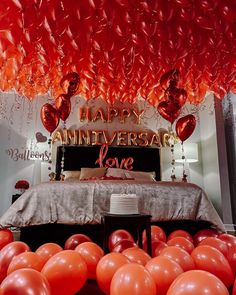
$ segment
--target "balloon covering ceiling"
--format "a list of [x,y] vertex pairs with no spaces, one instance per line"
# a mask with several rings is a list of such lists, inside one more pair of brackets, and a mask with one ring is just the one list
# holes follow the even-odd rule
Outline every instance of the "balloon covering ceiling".
[[235,91],[236,85],[236,0],[230,0],[49,0],[0,0],[0,87],[4,92],[14,88],[20,94],[32,99],[38,95],[50,91],[54,99],[63,92],[62,78],[69,73],[74,72],[80,75],[80,83],[76,93],[88,99],[100,96],[109,103],[113,103],[117,100],[123,102],[127,101],[133,103],[141,96],[155,106],[162,100],[164,87],[159,83],[164,74],[172,69],[179,69],[178,86],[187,91],[187,100],[192,103],[199,104],[203,99],[206,91],[213,91],[220,99],[229,91]]

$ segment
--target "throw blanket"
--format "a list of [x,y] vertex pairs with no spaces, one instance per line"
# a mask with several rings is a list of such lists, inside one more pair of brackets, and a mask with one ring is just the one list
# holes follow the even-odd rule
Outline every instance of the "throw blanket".
[[136,194],[139,198],[139,208],[140,212],[152,215],[152,221],[183,220],[200,220],[209,221],[218,231],[225,231],[224,225],[214,207],[203,190],[194,184],[177,182],[139,182],[132,180],[100,180],[96,181],[69,181],[62,182],[56,181],[43,183],[34,186],[29,189],[14,203],[11,206],[0,219],[0,227],[22,227],[52,223],[67,224],[95,224],[101,222],[101,212],[109,212],[111,194],[115,193],[130,194]]

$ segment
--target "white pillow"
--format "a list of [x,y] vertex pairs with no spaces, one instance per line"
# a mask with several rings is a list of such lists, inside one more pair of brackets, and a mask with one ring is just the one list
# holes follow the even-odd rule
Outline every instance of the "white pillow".
[[63,173],[61,173],[65,176],[64,180],[78,179],[79,181],[80,177],[81,171],[71,171],[67,170],[69,171],[63,171]]
[[127,170],[126,169],[116,168],[108,168],[106,174],[106,176],[111,177],[127,178],[125,174],[126,171],[127,173]]
[[107,171],[106,176],[117,177],[119,177],[129,179],[134,179],[140,181],[148,181],[146,180],[156,181],[155,178],[155,172],[134,171],[130,170],[129,170],[118,168],[108,168]]
[[106,172],[106,168],[104,167],[100,167],[96,168],[81,168],[80,180],[92,178],[93,177],[98,178],[104,176]]
[[126,171],[125,174],[126,178],[133,178],[138,181],[156,181],[155,178],[155,172],[150,172],[138,171],[134,171],[130,170],[132,171]]

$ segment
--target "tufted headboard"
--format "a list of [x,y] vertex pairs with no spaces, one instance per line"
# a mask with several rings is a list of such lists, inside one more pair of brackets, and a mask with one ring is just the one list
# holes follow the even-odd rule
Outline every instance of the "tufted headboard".
[[[155,171],[156,175],[156,181],[161,179],[160,152],[158,148],[148,147],[138,147],[116,146],[109,146],[105,157],[103,160],[104,167],[106,159],[111,158],[117,158],[117,162],[120,164],[122,159],[131,157],[135,160],[132,165],[134,171]],[[81,146],[66,145],[57,147],[56,164],[56,171],[57,179],[61,178],[60,177],[62,160],[64,156],[64,170],[79,170],[83,167],[99,167],[99,164],[94,164],[99,157],[101,146]]]

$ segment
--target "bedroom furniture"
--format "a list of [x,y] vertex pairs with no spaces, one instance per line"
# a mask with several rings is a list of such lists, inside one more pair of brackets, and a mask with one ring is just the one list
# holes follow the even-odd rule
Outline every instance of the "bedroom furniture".
[[[118,165],[120,165],[122,160],[131,157],[135,160],[132,165],[134,171],[154,171],[156,180],[161,180],[160,152],[158,148],[149,147],[117,146],[109,146],[108,151],[103,161],[103,165],[107,159],[117,158],[118,162]],[[99,167],[99,165],[94,163],[99,157],[101,146],[83,146],[66,145],[57,147],[56,166],[56,177],[59,181],[62,168],[62,162],[63,164],[63,171],[72,170],[79,170],[83,167]]]
[[[20,239],[28,243],[32,250],[45,242],[56,242],[63,246],[69,236],[76,233],[83,233],[88,235],[101,246],[103,235],[101,225],[101,217],[103,212],[109,212],[110,204],[110,198],[112,194],[135,194],[140,197],[139,212],[151,215],[152,224],[162,225],[167,233],[175,229],[181,229],[184,223],[186,230],[190,229],[192,234],[202,227],[213,227],[221,232],[225,231],[224,225],[210,200],[201,188],[191,183],[173,182],[161,182],[160,152],[158,148],[144,147],[132,147],[128,146],[116,147],[110,146],[107,153],[102,160],[103,164],[110,159],[116,159],[118,163],[122,163],[122,159],[133,158],[133,171],[155,172],[156,180],[143,181],[128,179],[91,179],[83,181],[77,178],[71,181],[50,181],[32,186],[21,195],[0,218],[0,228],[15,228],[20,229],[21,233]],[[56,172],[59,180],[62,163],[65,170],[77,171],[84,167],[100,167],[95,162],[99,158],[101,146],[58,146],[57,151]]]
[[138,242],[138,246],[143,249],[142,236],[143,230],[146,230],[147,242],[147,252],[151,257],[152,255],[151,238],[151,217],[153,216],[146,214],[139,214],[123,215],[117,214],[103,213],[102,216],[101,220],[103,236],[103,247],[104,253],[108,253],[109,251],[108,245],[109,241],[109,237],[112,232],[113,231],[117,229],[127,229],[133,228],[136,233],[135,237],[137,237]]

